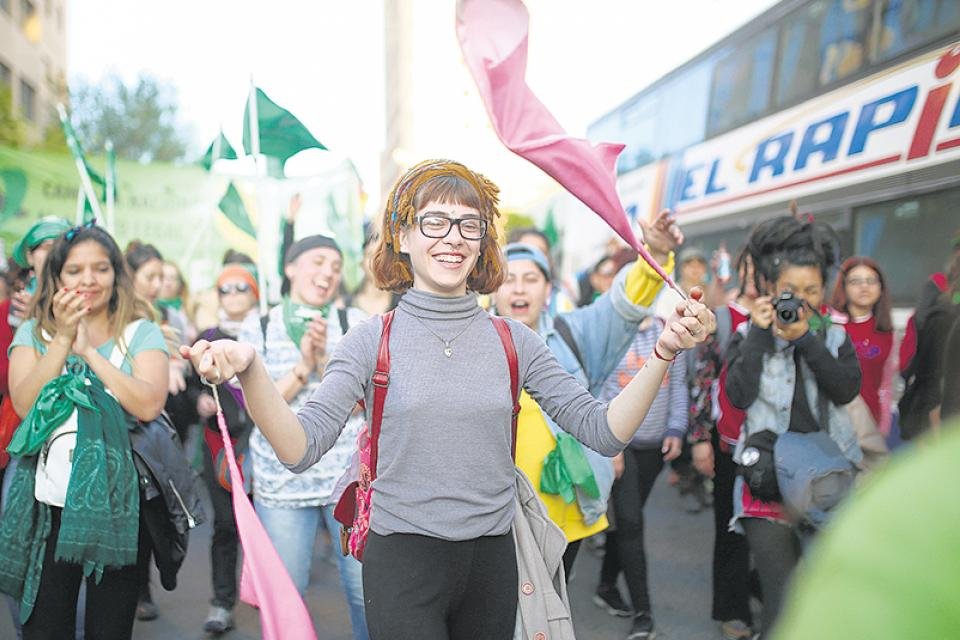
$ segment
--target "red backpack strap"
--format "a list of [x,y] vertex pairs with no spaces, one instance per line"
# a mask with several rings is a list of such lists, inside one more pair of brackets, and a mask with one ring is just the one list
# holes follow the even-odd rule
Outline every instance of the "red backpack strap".
[[519,371],[518,358],[509,325],[503,318],[496,316],[490,316],[502,343],[507,360],[510,374],[511,396],[513,406],[512,413],[512,436],[511,451],[512,457],[516,460],[517,421],[520,410],[519,399]]
[[370,426],[370,460],[371,480],[376,477],[379,437],[385,400],[389,382],[390,361],[389,344],[390,331],[395,311],[391,310],[382,316],[382,327],[375,370],[372,379],[374,387],[373,410]]

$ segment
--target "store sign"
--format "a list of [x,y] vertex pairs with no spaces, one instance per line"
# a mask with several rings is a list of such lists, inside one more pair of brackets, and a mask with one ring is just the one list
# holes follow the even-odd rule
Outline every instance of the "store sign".
[[688,149],[671,160],[666,203],[689,220],[702,219],[908,171],[960,157],[960,42],[840,89]]

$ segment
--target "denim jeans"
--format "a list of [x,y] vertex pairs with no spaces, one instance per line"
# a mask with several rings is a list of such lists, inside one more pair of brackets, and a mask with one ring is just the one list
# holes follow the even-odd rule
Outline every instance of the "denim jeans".
[[340,526],[333,517],[334,505],[322,507],[288,508],[268,507],[255,501],[256,511],[300,594],[304,593],[308,585],[315,540],[322,520],[334,539],[341,582],[349,609],[354,640],[368,640],[363,597],[361,563],[351,556],[344,557],[339,552],[338,534]]

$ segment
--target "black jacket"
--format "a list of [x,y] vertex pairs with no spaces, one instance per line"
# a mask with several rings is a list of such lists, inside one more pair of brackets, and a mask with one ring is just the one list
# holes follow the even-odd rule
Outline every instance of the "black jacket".
[[161,582],[165,589],[172,590],[176,585],[176,574],[186,555],[189,531],[205,519],[199,495],[195,489],[195,474],[189,465],[176,432],[165,414],[153,421],[139,424],[129,432],[134,460],[140,477],[141,519],[149,534],[154,548],[156,563],[161,575]]

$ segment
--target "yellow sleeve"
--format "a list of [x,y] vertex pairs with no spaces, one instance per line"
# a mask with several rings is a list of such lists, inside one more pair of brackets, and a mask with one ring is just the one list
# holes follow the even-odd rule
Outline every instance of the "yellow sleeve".
[[[627,298],[632,304],[640,306],[651,306],[656,296],[664,285],[664,281],[643,258],[638,258],[633,266],[627,274],[625,282],[625,291]],[[661,265],[666,273],[670,273],[674,270],[675,262],[674,252],[670,252],[666,264]]]

